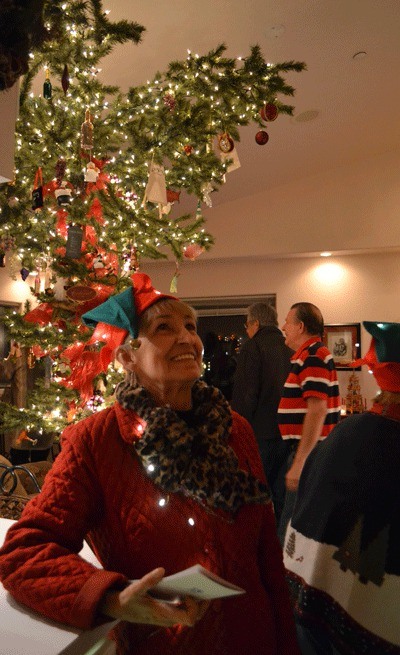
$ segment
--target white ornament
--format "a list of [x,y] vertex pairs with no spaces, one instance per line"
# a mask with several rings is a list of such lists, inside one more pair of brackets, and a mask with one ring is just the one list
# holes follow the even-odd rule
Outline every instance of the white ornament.
[[151,202],[156,204],[167,205],[167,198],[165,176],[164,168],[162,165],[152,162],[150,165],[150,170],[144,198],[144,202]]
[[97,167],[93,161],[90,161],[87,165],[86,171],[85,173],[84,180],[87,182],[96,182],[100,172],[99,168]]
[[172,208],[172,204],[174,203],[168,203],[165,205],[163,205],[162,209],[162,213],[166,215],[168,215],[170,212]]
[[214,190],[214,188],[210,182],[206,183],[204,183],[201,188],[202,196],[203,201],[207,204],[208,207],[212,207],[212,201],[210,195]]
[[100,254],[99,256],[95,257],[93,261],[93,268],[96,269],[101,269],[105,267],[104,263]]
[[229,173],[241,167],[241,166],[236,148],[234,147],[231,151],[227,153],[223,152],[220,153],[220,157],[222,162],[224,162],[227,160],[231,160],[231,162],[227,167],[226,172]]

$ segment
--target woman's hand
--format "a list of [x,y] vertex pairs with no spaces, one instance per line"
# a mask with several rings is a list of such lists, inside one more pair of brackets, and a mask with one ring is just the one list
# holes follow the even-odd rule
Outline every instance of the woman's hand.
[[164,568],[157,568],[131,584],[120,592],[108,592],[99,610],[104,614],[113,618],[135,623],[150,624],[168,627],[177,624],[192,626],[204,615],[209,605],[209,601],[201,601],[188,597],[172,602],[157,600],[146,593],[153,588],[164,576],[165,572]]

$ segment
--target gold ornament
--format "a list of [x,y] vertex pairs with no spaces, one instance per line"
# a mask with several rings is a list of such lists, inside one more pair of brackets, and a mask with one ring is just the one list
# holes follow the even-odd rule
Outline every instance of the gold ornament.
[[133,350],[137,350],[140,348],[141,342],[139,339],[135,338],[134,338],[129,341],[130,345]]
[[33,349],[30,349],[27,355],[27,364],[30,369],[33,369],[35,366],[36,362],[36,358],[32,350]]
[[228,153],[232,151],[234,147],[234,143],[232,138],[230,137],[228,133],[223,133],[218,136],[218,144],[221,151],[225,153]]

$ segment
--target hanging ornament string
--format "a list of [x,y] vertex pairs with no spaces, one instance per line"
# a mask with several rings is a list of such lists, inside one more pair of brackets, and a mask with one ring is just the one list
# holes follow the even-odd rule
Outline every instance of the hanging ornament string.
[[178,261],[175,261],[175,271],[172,279],[170,285],[170,292],[173,293],[177,293],[178,291],[177,286],[178,278],[180,274],[179,269],[179,265]]

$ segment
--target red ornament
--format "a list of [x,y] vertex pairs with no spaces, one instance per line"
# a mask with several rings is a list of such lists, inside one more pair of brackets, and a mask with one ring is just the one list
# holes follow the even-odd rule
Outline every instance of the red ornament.
[[176,105],[176,101],[174,95],[168,93],[163,96],[163,101],[165,106],[168,107],[169,111],[172,112],[174,111]]
[[189,156],[191,155],[193,150],[193,146],[189,144],[188,144],[184,146],[184,150],[187,156]]
[[268,142],[269,138],[269,136],[267,132],[263,130],[261,130],[255,134],[255,139],[258,145],[264,145]]
[[166,191],[167,197],[167,201],[168,203],[172,203],[176,201],[179,202],[180,195],[181,191],[175,191],[171,189],[167,189]]
[[267,103],[260,109],[260,113],[262,120],[267,121],[273,121],[277,118],[279,111],[277,107],[272,103]]
[[184,247],[183,252],[184,257],[188,259],[193,261],[204,252],[204,248],[200,245],[195,243],[191,243]]

